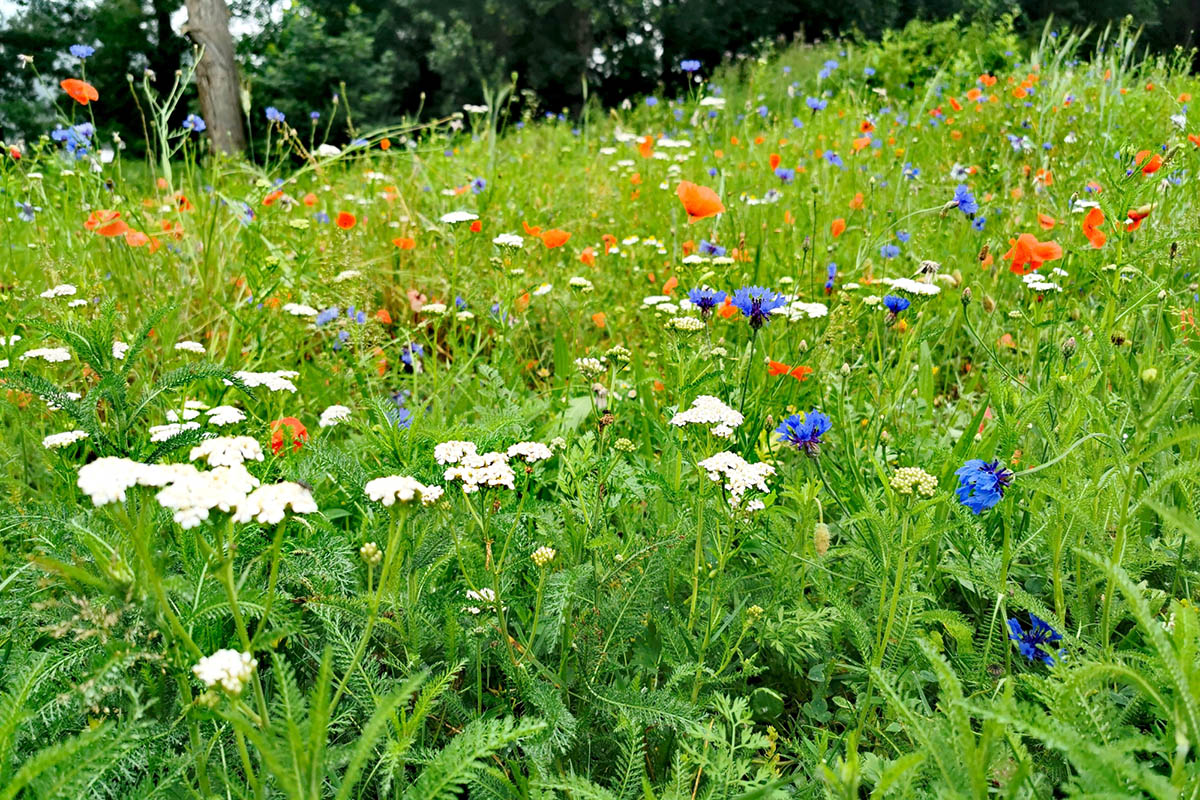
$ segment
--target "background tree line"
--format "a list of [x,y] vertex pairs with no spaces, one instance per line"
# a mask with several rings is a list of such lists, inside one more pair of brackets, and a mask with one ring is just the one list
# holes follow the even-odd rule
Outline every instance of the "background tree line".
[[[764,41],[843,34],[876,37],[913,19],[939,19],[958,14],[966,21],[991,18],[1015,9],[1018,31],[1035,31],[1051,13],[1066,26],[1100,25],[1128,14],[1145,27],[1142,41],[1157,51],[1190,46],[1200,25],[1200,3],[1195,0],[872,0],[845,0],[835,3],[800,0],[460,0],[293,0],[286,9],[278,3],[232,0],[241,79],[256,108],[276,106],[301,130],[314,110],[327,119],[335,95],[345,86],[341,112],[348,106],[360,130],[418,115],[430,117],[483,101],[482,85],[501,86],[516,72],[521,102],[540,111],[579,107],[585,90],[605,104],[661,89],[673,94],[687,82],[679,61],[697,59],[706,71],[734,55],[753,53]],[[153,70],[160,91],[169,90],[175,72],[191,58],[189,41],[175,31],[185,0],[9,0],[14,11],[0,21],[0,138],[34,137],[54,126],[47,99],[61,77],[78,76],[78,63],[64,55],[69,45],[79,42],[95,45],[97,53],[86,62],[87,76],[105,100],[92,109],[101,128],[134,143],[141,140],[141,123],[126,76],[140,83],[143,70]],[[34,67],[19,68],[17,54],[33,55]],[[253,127],[264,123],[258,110],[248,118]]]

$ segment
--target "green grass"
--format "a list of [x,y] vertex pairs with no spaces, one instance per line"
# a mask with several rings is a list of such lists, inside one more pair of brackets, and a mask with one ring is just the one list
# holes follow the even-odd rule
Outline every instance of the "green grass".
[[[947,25],[915,25],[881,43],[795,48],[701,74],[687,96],[549,121],[496,95],[490,113],[369,133],[366,144],[319,156],[306,121],[289,120],[254,145],[262,166],[211,157],[197,135],[160,129],[172,103],[147,98],[150,162],[74,160],[46,138],[1,162],[3,279],[4,392],[0,480],[0,797],[579,798],[1194,796],[1200,789],[1200,620],[1195,607],[1200,463],[1196,378],[1200,125],[1190,99],[1200,87],[1173,59],[1140,57],[1132,30],[1106,31],[1092,61],[1071,32],[1023,48],[1007,29]],[[788,293],[792,308],[758,328],[723,306],[705,317],[681,301],[704,284],[730,294],[747,285]],[[977,514],[958,501],[956,470],[978,458],[1016,473],[1002,497]],[[549,446],[549,458],[458,470],[439,445],[456,440],[499,453],[522,441]],[[248,437],[244,467],[183,463],[209,434]],[[796,448],[773,432],[787,416],[815,410],[832,422],[819,447]],[[1026,284],[1006,253],[1021,233],[1062,247]],[[726,212],[690,224],[675,189],[683,179],[715,189]],[[1011,618],[1028,632],[1034,614],[1062,635],[1031,660],[1009,639]],[[256,666],[210,687],[192,667],[225,648]],[[671,422],[701,395],[719,398],[730,430]],[[745,488],[713,479],[710,458],[724,452],[760,465]],[[411,476],[409,500],[382,505],[382,476]],[[1103,213],[1101,248],[1084,236],[1090,203]],[[570,232],[567,243],[549,248],[522,225]],[[960,183],[979,201],[974,220],[951,202]],[[245,418],[220,427],[203,409],[236,406]],[[285,515],[246,475],[294,500]],[[35,348],[68,348],[68,360],[21,357]],[[69,430],[88,434],[54,450],[42,439]],[[457,210],[477,215],[482,231],[443,218]],[[61,98],[64,125],[88,112]],[[319,424],[333,405],[347,407],[339,425]],[[521,248],[492,243],[502,233],[523,236]],[[911,303],[890,314],[885,294]],[[27,222],[13,202],[40,208]],[[1150,209],[1135,231],[1126,216]]]

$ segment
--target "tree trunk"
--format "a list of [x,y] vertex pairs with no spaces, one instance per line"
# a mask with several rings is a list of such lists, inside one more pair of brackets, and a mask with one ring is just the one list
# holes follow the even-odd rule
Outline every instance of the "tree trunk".
[[225,154],[239,153],[245,149],[245,139],[242,121],[238,75],[234,55],[233,41],[229,28],[229,12],[224,0],[186,0],[188,15],[186,33],[203,51],[195,72],[202,113],[214,149]]

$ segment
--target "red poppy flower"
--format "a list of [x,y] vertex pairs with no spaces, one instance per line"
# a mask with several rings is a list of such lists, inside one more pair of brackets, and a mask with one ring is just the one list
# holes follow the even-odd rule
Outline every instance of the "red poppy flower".
[[414,239],[409,237],[397,237],[392,240],[393,244],[400,249],[405,250],[410,250],[415,248],[416,244]]
[[670,296],[678,285],[678,280],[673,274],[664,284],[662,288],[663,294]]
[[527,222],[523,220],[522,223],[523,228],[526,234],[535,237],[540,237],[542,228],[539,226],[530,226]]
[[779,154],[775,153],[771,153],[769,157],[769,165],[771,170],[778,168],[781,162],[781,158]]
[[1038,269],[1044,262],[1060,259],[1063,254],[1061,246],[1053,242],[1039,242],[1033,234],[1023,233],[1016,239],[1009,239],[1010,250],[1002,257],[1011,261],[1010,270],[1017,274],[1024,274]]
[[305,194],[301,201],[307,206],[311,207],[315,205],[318,199],[314,193],[310,192]]
[[551,249],[560,247],[566,243],[571,237],[571,233],[557,229],[549,229],[540,236],[546,248]]
[[725,208],[716,192],[710,188],[698,185],[688,181],[681,181],[677,187],[676,193],[683,205],[688,215],[689,224],[724,212]]
[[846,230],[846,223],[844,218],[835,218],[831,224],[831,234],[833,238],[837,238]]
[[1054,228],[1056,224],[1055,218],[1045,213],[1038,213],[1038,219],[1039,225],[1045,230],[1049,230]]
[[593,247],[589,246],[580,253],[580,261],[589,266],[595,266],[595,252]]
[[1104,222],[1104,213],[1097,207],[1092,207],[1085,217],[1082,226],[1083,233],[1088,239],[1093,248],[1098,249],[1102,248],[1106,242],[1107,235],[1098,229]]
[[1132,231],[1137,230],[1145,219],[1149,216],[1153,208],[1149,203],[1136,209],[1130,209],[1127,214],[1126,231]]
[[60,84],[61,88],[73,99],[80,104],[86,106],[89,102],[98,100],[98,92],[93,86],[79,79],[70,78],[63,80]]
[[335,223],[338,227],[344,230],[348,230],[354,227],[357,222],[356,216],[348,212],[343,211],[338,213]]
[[1137,153],[1135,157],[1135,165],[1141,165],[1143,175],[1149,175],[1157,171],[1162,166],[1163,162],[1162,156],[1156,153],[1152,155],[1150,150],[1142,150]]
[[653,149],[654,139],[652,136],[647,135],[640,140],[638,148],[641,157],[646,158],[650,158],[653,156],[654,148]]
[[482,221],[477,219],[471,222],[469,229],[472,233],[480,233],[482,230]]
[[298,451],[309,437],[306,428],[296,417],[284,417],[271,423],[271,438],[270,445],[273,453],[278,456],[285,448],[289,440],[293,445],[293,451]]
[[266,207],[272,206],[284,193],[282,190],[275,190],[265,195],[262,201],[262,205]]

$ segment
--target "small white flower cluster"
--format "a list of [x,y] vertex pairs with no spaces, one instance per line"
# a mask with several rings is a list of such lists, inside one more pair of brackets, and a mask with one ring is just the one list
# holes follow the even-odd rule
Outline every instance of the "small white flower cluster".
[[87,432],[80,430],[73,430],[46,436],[43,440],[43,447],[47,449],[60,449],[68,446],[89,436]]
[[201,659],[192,669],[195,676],[210,689],[219,686],[231,695],[240,695],[257,665],[257,661],[250,654],[230,649],[223,649]]
[[260,484],[258,479],[252,476],[240,463],[232,466],[221,466],[208,471],[193,470],[189,473],[180,471],[175,479],[157,493],[156,498],[160,505],[173,512],[173,520],[185,530],[196,527],[206,520],[213,509],[228,513],[244,501],[248,493]]
[[[699,462],[699,466],[707,471],[710,479],[716,482],[724,481],[725,488],[729,493],[729,504],[735,508],[739,506],[745,493],[752,488],[764,493],[770,492],[765,479],[775,473],[774,467],[766,463],[750,464],[737,454],[726,451],[714,455],[709,458]],[[763,507],[760,500],[748,505],[748,510],[758,510]]]
[[174,349],[177,351],[189,352],[197,354],[203,354],[206,352],[205,348],[201,343],[189,340],[184,340],[174,344]]
[[550,448],[543,444],[536,442],[520,442],[509,447],[506,452],[509,458],[521,458],[527,463],[533,464],[551,458],[553,454]]
[[204,460],[212,467],[240,465],[248,460],[264,461],[264,454],[260,444],[256,439],[246,436],[224,436],[211,438],[192,448],[189,454],[189,461]]
[[445,303],[435,302],[430,302],[423,305],[419,313],[437,316],[445,314],[447,310],[447,306]]
[[547,546],[541,546],[531,554],[531,559],[537,567],[542,568],[551,562],[555,558],[557,554],[556,550]]
[[697,317],[685,316],[669,318],[663,327],[689,333],[699,332],[704,329],[705,323]]
[[466,595],[468,600],[483,604],[483,608],[476,606],[466,606],[463,610],[473,615],[479,615],[486,609],[494,609],[496,605],[496,596],[494,590],[488,587],[482,587],[478,590],[467,590]]
[[696,398],[689,409],[677,413],[670,419],[670,424],[681,427],[690,424],[711,426],[710,431],[713,435],[723,438],[731,438],[734,430],[745,420],[741,413],[729,407],[716,397],[708,395],[701,395]]
[[917,467],[902,467],[895,472],[889,482],[891,487],[900,494],[911,495],[915,492],[926,497],[931,497],[935,494],[938,482],[936,477]]
[[244,421],[246,417],[245,413],[239,409],[233,406],[221,405],[208,410],[204,413],[208,418],[209,424],[220,427],[238,423]]
[[489,452],[481,454],[468,454],[463,456],[456,465],[447,468],[443,476],[446,481],[460,480],[462,484],[464,493],[472,493],[486,487],[503,487],[514,490],[515,474],[507,462],[509,457],[503,452]]
[[233,518],[235,522],[241,523],[248,522],[252,519],[262,524],[275,524],[282,521],[289,506],[293,513],[300,514],[315,513],[319,510],[309,490],[298,483],[287,481],[262,486],[247,495],[243,501],[239,503]]
[[440,464],[458,464],[465,456],[477,454],[477,446],[472,442],[452,440],[436,445],[434,449],[435,460]]
[[343,405],[331,405],[324,410],[320,416],[318,423],[321,428],[334,426],[349,418],[351,414],[351,409]]
[[786,316],[789,321],[794,322],[806,319],[814,319],[828,316],[828,308],[825,304],[817,302],[807,302],[797,299],[792,299],[788,304],[774,310],[774,314]]
[[240,371],[235,373],[236,377],[243,381],[247,387],[254,388],[264,386],[271,392],[286,391],[294,394],[297,390],[291,379],[298,377],[300,373],[290,370],[277,370],[269,372],[260,372]]
[[581,276],[574,276],[569,279],[568,284],[571,288],[585,293],[594,291],[594,286],[590,280]]
[[20,360],[25,360],[33,358],[39,358],[49,363],[65,362],[71,359],[71,352],[66,348],[58,347],[60,348],[37,348],[27,351],[20,356]]
[[123,360],[131,346],[123,341],[118,340],[113,342],[112,347],[112,355],[114,359]]
[[478,219],[477,215],[471,212],[465,211],[454,211],[441,215],[440,222],[444,224],[458,224],[464,222],[469,222]]
[[369,499],[390,507],[397,502],[409,503],[419,496],[421,504],[428,506],[437,502],[442,496],[444,490],[439,486],[426,486],[410,476],[394,475],[373,479],[365,484],[364,489]]
[[523,247],[524,241],[523,237],[514,234],[502,233],[492,239],[493,244],[503,247],[518,249]]
[[877,281],[882,284],[886,285],[895,290],[911,294],[929,296],[936,295],[941,291],[940,287],[932,283],[927,283],[909,278],[890,279],[882,278]]
[[40,297],[46,299],[50,299],[63,296],[71,296],[76,294],[76,286],[69,284],[59,284],[41,293]]
[[166,441],[184,431],[198,429],[200,426],[199,422],[189,421],[181,423],[170,423],[162,425],[152,426],[147,430],[151,435],[151,442],[159,443]]
[[1062,292],[1061,286],[1057,283],[1047,280],[1042,276],[1035,272],[1031,272],[1022,276],[1022,280],[1027,289],[1038,292],[1057,291]]
[[592,377],[601,374],[605,371],[604,362],[600,359],[592,357],[581,357],[574,360],[575,365],[585,376]]
[[315,308],[303,304],[293,303],[287,303],[282,308],[283,311],[294,316],[301,317],[314,317],[320,312]]

